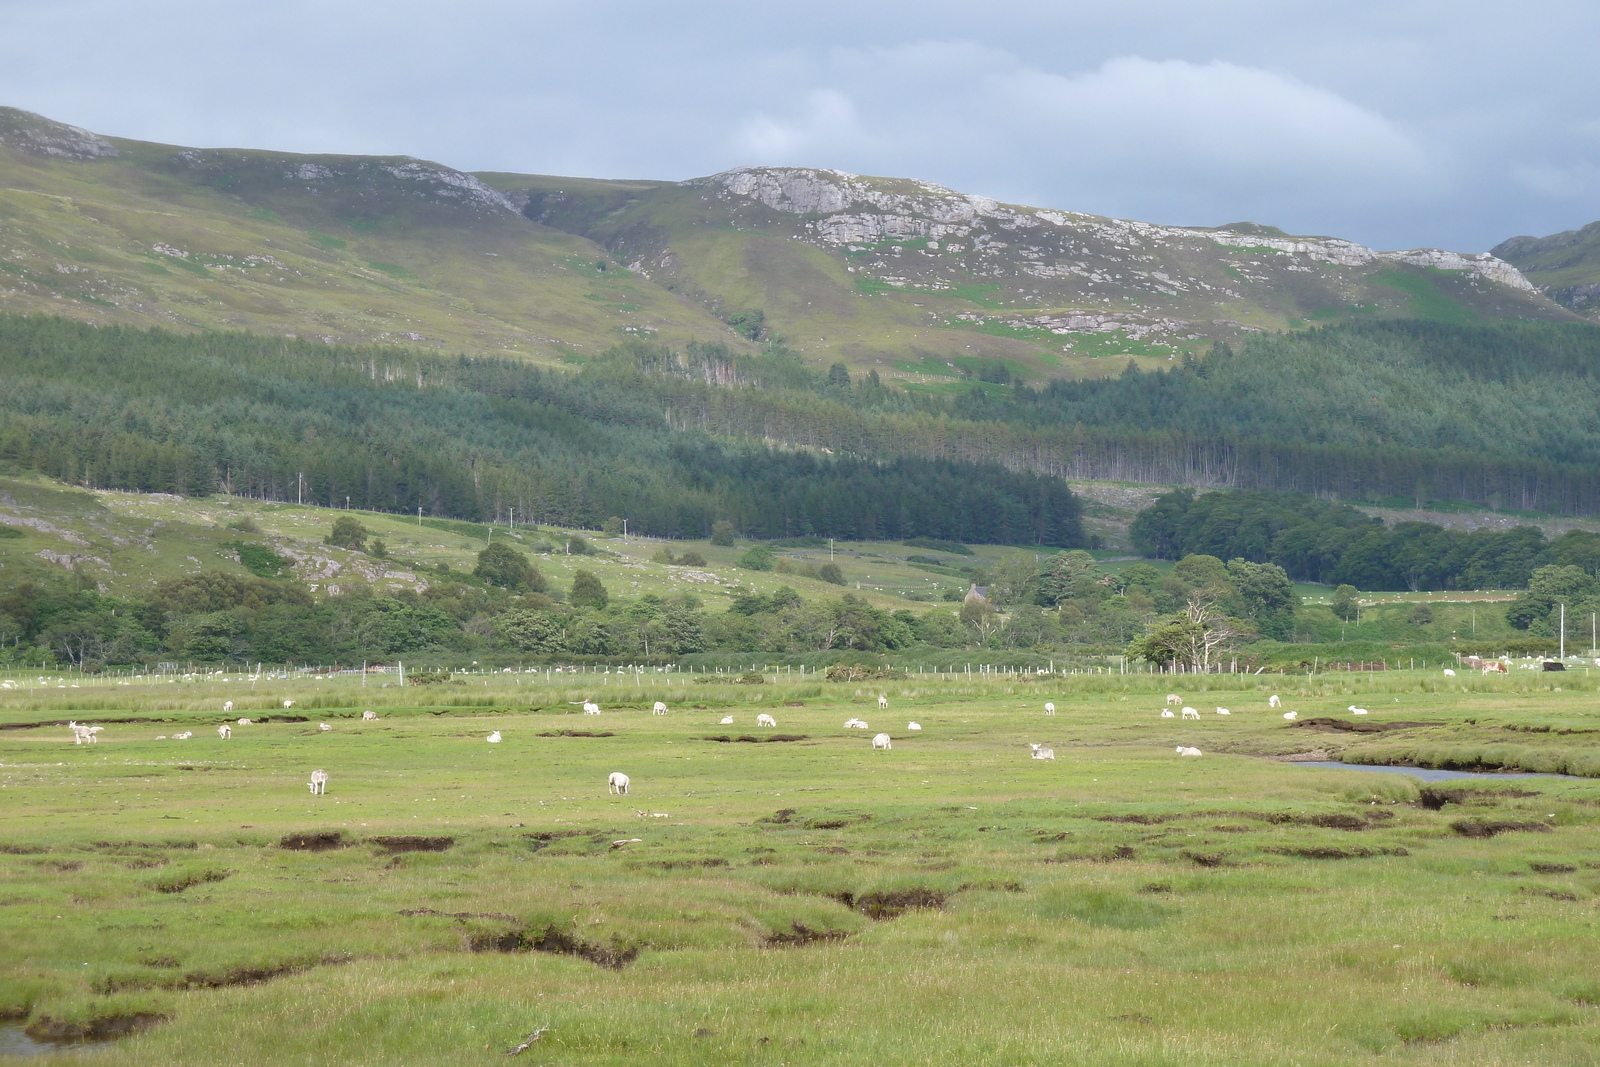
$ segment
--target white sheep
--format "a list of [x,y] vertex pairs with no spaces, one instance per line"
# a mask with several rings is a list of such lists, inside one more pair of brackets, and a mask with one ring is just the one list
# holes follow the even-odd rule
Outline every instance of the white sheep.
[[1185,706],[1181,709],[1182,719],[1193,719],[1197,720],[1201,717],[1197,709]]
[[597,715],[601,714],[601,710],[599,706],[591,701],[585,700],[582,706],[584,715]]
[[877,733],[872,740],[872,746],[874,750],[890,750],[892,747],[892,741],[890,735],[886,733]]
[[1276,694],[1272,694],[1269,698],[1269,707],[1275,709],[1280,708],[1282,704],[1280,697]]
[[1174,712],[1169,709],[1163,709],[1160,713],[1160,717],[1166,719],[1172,719],[1176,717]]
[[234,703],[230,700],[224,703],[222,709],[225,713],[234,711]]
[[1178,746],[1175,752],[1181,756],[1192,756],[1197,757],[1203,754],[1198,748],[1182,746]]
[[1354,713],[1357,712],[1363,712],[1366,710],[1354,705],[1349,705],[1351,706],[1347,706],[1347,711]]
[[866,730],[870,728],[868,722],[855,718],[846,721],[844,725],[846,728],[850,728]]
[[369,708],[362,713],[362,721],[375,721],[379,718],[374,711]]
[[502,739],[501,733],[497,730],[489,734],[486,739],[488,743],[495,744],[501,743]]
[[185,731],[172,735],[173,739],[180,740],[187,740],[193,737],[193,731]]
[[328,777],[328,773],[324,770],[318,769],[311,772],[310,781],[310,792],[314,795],[320,795],[325,794]]
[[1297,712],[1292,711],[1284,713],[1283,718],[1289,721],[1293,721],[1297,720]]
[[627,775],[620,772],[612,772],[608,778],[608,793],[620,795],[628,795],[630,779]]
[[1216,714],[1220,716],[1227,716],[1231,715],[1231,710],[1224,708],[1218,706],[1215,710]]
[[1054,715],[1056,711],[1055,705],[1051,702],[1046,702],[1044,706],[1044,713],[1047,715]]
[[1032,750],[1032,758],[1040,760],[1054,760],[1055,756],[1053,749],[1049,747],[1039,744],[1029,743]]
[[74,736],[75,745],[93,741],[93,736],[90,732],[88,727],[79,724],[74,721],[69,721],[68,726]]
[[719,725],[732,725],[734,722],[734,718],[732,715],[728,715],[719,720]]
[[1180,695],[1170,693],[1166,695],[1165,702],[1170,705],[1181,705],[1182,701]]
[[219,725],[218,730],[220,738],[226,740],[231,738],[231,727],[226,723]]
[[1449,677],[1456,677],[1456,670],[1446,668],[1443,672],[1444,676]]
[[922,731],[922,726],[918,723],[914,721],[908,723],[907,729],[910,731]]
[[283,701],[283,709],[292,709],[295,705],[295,701],[292,699],[287,699]]
[[319,732],[327,732],[332,730],[331,725],[323,722],[319,724]]
[[1353,715],[1362,716],[1369,714],[1368,709],[1356,708],[1351,710]]
[[237,725],[242,726],[247,726],[252,725],[252,720],[248,718],[241,718],[237,720]]
[[668,707],[664,702],[656,701],[653,706],[653,714],[665,716],[668,712]]
[[766,713],[762,713],[757,716],[756,725],[759,726],[776,727],[776,721],[774,717]]

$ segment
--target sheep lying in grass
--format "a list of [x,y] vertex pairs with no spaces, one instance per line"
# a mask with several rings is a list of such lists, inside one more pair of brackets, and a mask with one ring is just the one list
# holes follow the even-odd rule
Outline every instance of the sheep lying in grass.
[[776,727],[776,722],[774,717],[766,713],[762,713],[757,716],[756,725],[759,726]]
[[857,718],[852,718],[845,721],[844,727],[864,730],[869,728],[868,723]]
[[620,772],[612,772],[608,778],[608,793],[619,795],[628,795],[630,780],[627,775]]
[[889,704],[886,694],[880,694],[878,697],[878,706],[880,710],[885,710],[888,708]]
[[732,715],[728,715],[719,720],[719,725],[732,725],[734,722],[734,718]]
[[1181,756],[1193,756],[1197,757],[1203,754],[1198,748],[1182,746],[1178,746],[1175,752]]
[[1289,721],[1293,721],[1297,720],[1297,712],[1292,711],[1284,713],[1283,718]]
[[1032,758],[1040,760],[1054,760],[1055,756],[1053,749],[1049,747],[1039,744],[1029,743],[1032,750]]
[[502,736],[498,730],[492,732],[487,736],[486,740],[488,743],[495,744],[501,743],[502,739]]
[[1215,710],[1216,714],[1220,716],[1227,716],[1231,715],[1231,710],[1224,708],[1218,706]]
[[309,787],[310,791],[313,795],[320,795],[325,794],[328,777],[328,773],[324,770],[318,769],[311,772]]
[[668,707],[664,702],[656,701],[653,706],[653,714],[658,715],[666,715],[668,712]]
[[1200,717],[1198,710],[1187,706],[1181,709],[1182,719],[1193,719],[1198,720]]
[[362,713],[362,721],[375,721],[379,718],[374,711],[369,708]]
[[1359,706],[1351,705],[1346,708],[1350,713],[1363,715],[1368,714],[1368,709],[1357,707]]
[[1177,694],[1170,693],[1166,695],[1165,702],[1169,705],[1181,705],[1182,701],[1180,696]]
[[327,732],[332,730],[331,725],[323,722],[318,725],[319,732]]
[[599,706],[591,701],[585,700],[582,706],[584,715],[597,715],[601,714],[601,710]]
[[886,733],[878,733],[872,740],[872,746],[874,750],[888,750],[892,748],[892,738]]
[[1281,707],[1281,698],[1276,694],[1272,694],[1269,698],[1269,707],[1275,709]]
[[252,720],[248,718],[241,718],[237,720],[237,725],[242,726],[247,726],[252,725]]
[[187,740],[193,737],[193,731],[185,731],[172,735],[172,738],[178,740]]
[[231,727],[226,723],[219,725],[218,730],[220,738],[226,740],[231,738]]
[[1160,712],[1160,717],[1166,719],[1171,719],[1176,718],[1176,714],[1169,709],[1165,709]]
[[1446,668],[1443,672],[1444,676],[1451,677],[1457,676],[1455,670]]
[[913,721],[908,723],[907,729],[910,731],[918,731],[922,730],[922,726],[918,722]]
[[1047,715],[1054,715],[1056,711],[1055,705],[1051,702],[1046,702],[1044,706],[1044,713]]

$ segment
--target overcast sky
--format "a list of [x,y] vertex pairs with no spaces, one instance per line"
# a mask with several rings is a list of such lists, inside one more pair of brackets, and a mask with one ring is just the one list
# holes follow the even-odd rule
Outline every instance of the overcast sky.
[[800,3],[579,0],[304,0],[0,0],[0,101],[109,134],[188,145],[419,155],[463,169],[681,179],[748,164],[798,164],[925,179],[1004,200],[1168,223],[1214,225],[1246,219],[1394,248],[1424,245],[1480,251],[1511,235],[1569,229],[1600,218],[1600,4],[1570,0],[1222,0],[985,0],[810,0]]

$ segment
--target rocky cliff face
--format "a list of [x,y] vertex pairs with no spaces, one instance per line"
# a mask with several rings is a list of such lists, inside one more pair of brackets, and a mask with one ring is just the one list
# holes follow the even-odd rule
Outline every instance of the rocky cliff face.
[[110,142],[87,130],[54,121],[32,113],[13,108],[0,107],[0,143],[34,155],[64,159],[80,160],[118,157],[118,151]]
[[1518,266],[1539,289],[1557,303],[1592,318],[1600,318],[1600,222],[1595,222],[1576,230],[1566,231],[1543,237],[1521,236],[1510,238],[1492,249],[1493,254]]

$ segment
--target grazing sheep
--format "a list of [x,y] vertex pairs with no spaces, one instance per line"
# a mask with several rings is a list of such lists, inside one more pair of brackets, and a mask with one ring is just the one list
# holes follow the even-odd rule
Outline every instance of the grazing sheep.
[[234,707],[234,703],[230,700],[224,703],[222,709],[225,713],[233,711]]
[[374,711],[369,708],[362,713],[362,721],[375,721],[379,718]]
[[601,710],[599,706],[591,701],[585,700],[583,703],[583,713],[586,715],[597,715],[601,714]]
[[1231,711],[1228,709],[1219,707],[1215,709],[1217,715],[1222,716],[1227,716],[1231,715]]
[[194,732],[190,731],[185,731],[172,735],[173,739],[180,740],[186,740],[192,738]]
[[1182,719],[1193,719],[1198,720],[1200,715],[1197,709],[1185,706],[1181,710]]
[[907,729],[910,731],[919,731],[923,729],[920,724],[914,721],[908,723]]
[[1456,677],[1456,670],[1446,668],[1443,672],[1444,675],[1448,677]]
[[1040,760],[1054,760],[1055,756],[1053,749],[1049,747],[1039,744],[1029,743],[1032,750],[1032,758]]
[[761,726],[776,727],[776,722],[774,717],[766,713],[762,713],[757,716],[756,725]]
[[1055,705],[1051,702],[1046,702],[1044,706],[1044,713],[1047,715],[1054,715],[1056,711]]
[[247,726],[252,725],[252,720],[248,718],[241,718],[237,720],[237,725],[242,726]]
[[495,744],[501,743],[503,737],[497,729],[489,734],[486,739],[488,743]]
[[319,724],[319,732],[326,732],[331,731],[332,728],[330,724],[324,722]]
[[287,699],[283,701],[283,709],[292,709],[295,705],[295,701],[291,699]]
[[728,715],[719,720],[719,725],[732,725],[734,722],[734,718],[732,715]]
[[891,736],[886,733],[877,733],[872,740],[872,746],[874,750],[890,750],[892,746]]
[[878,697],[878,706],[880,710],[886,710],[889,706],[886,694],[880,694]]
[[608,778],[608,793],[623,795],[628,795],[630,781],[628,776],[620,772],[612,772]]
[[664,702],[656,701],[653,706],[653,714],[658,715],[665,715],[669,712],[667,706]]
[[310,792],[314,795],[320,795],[325,794],[328,775],[325,770],[318,769],[311,772],[310,781]]
[[1293,721],[1297,720],[1297,712],[1292,711],[1284,713],[1283,718],[1289,721]]
[[1182,746],[1176,747],[1176,753],[1182,756],[1192,756],[1197,757],[1203,754],[1198,748]]
[[1163,709],[1160,713],[1160,717],[1167,719],[1172,719],[1176,717],[1174,712],[1169,709]]
[[231,738],[231,727],[225,723],[218,726],[218,731],[220,738],[226,740]]
[[1170,693],[1166,695],[1165,702],[1170,705],[1181,705],[1182,701],[1180,695]]
[[1282,707],[1282,703],[1280,697],[1276,694],[1272,694],[1269,698],[1269,707],[1274,709]]

